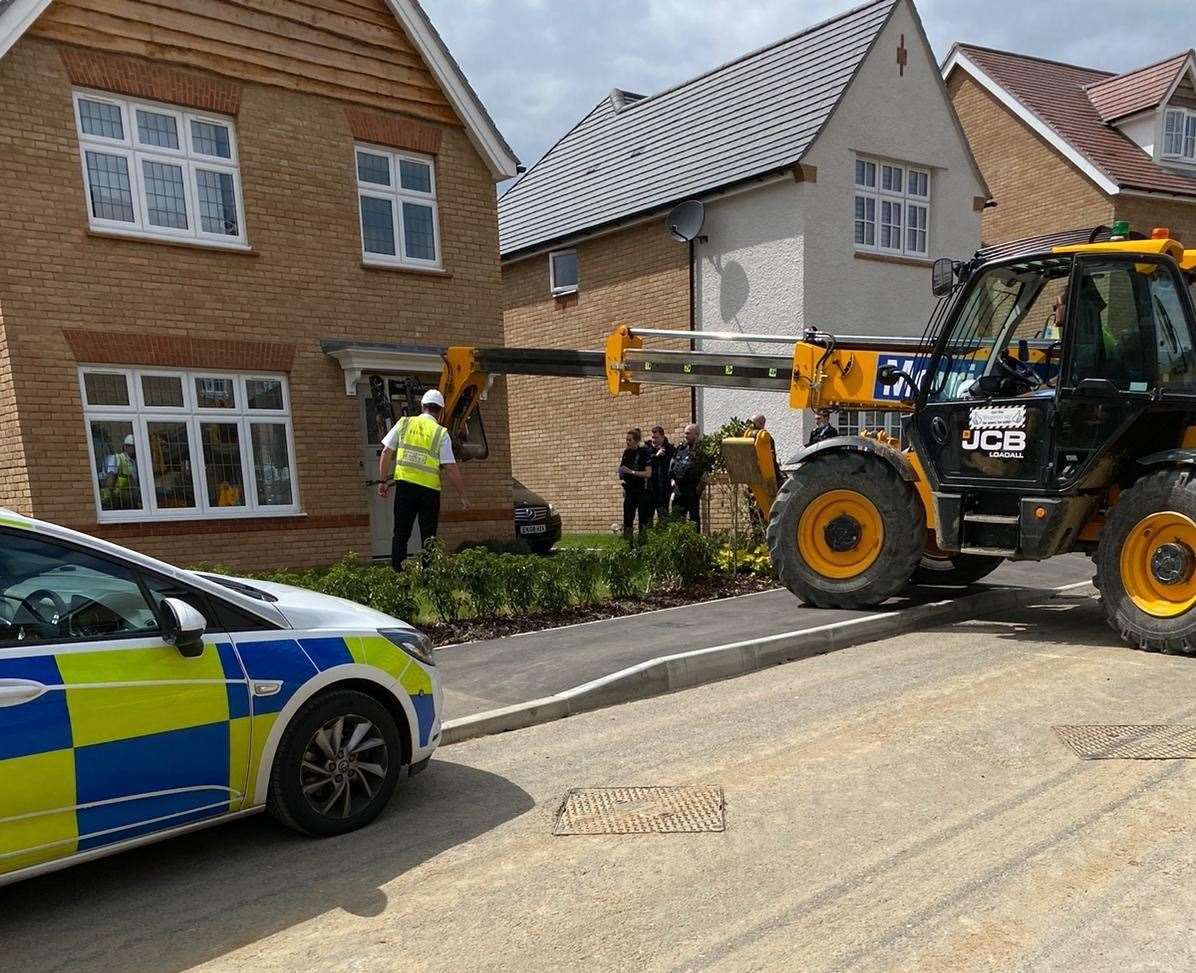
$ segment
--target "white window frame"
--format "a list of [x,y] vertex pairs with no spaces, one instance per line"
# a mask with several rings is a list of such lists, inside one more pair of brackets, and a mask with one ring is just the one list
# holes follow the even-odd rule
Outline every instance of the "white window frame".
[[[548,254],[549,276],[550,291],[553,296],[565,296],[577,293],[579,289],[580,277],[580,265],[576,248],[565,248],[553,251]],[[572,284],[566,284],[558,285],[556,281],[555,268],[555,258],[573,254],[578,273],[576,282]]]
[[[435,157],[359,142],[354,144],[353,163],[359,202],[359,228],[363,263],[373,265],[406,267],[430,270],[443,270],[443,241],[440,228]],[[365,249],[364,215],[360,202],[362,196],[389,200],[392,208],[392,223],[396,253],[392,255],[376,253]],[[403,209],[403,202],[415,203],[431,208],[434,240],[435,259],[430,260],[407,255]],[[388,158],[390,186],[361,181],[358,164],[359,152]],[[402,188],[400,163],[404,160],[426,166],[430,174],[430,192],[426,193]]]
[[[284,374],[79,365],[78,374],[95,507],[99,523],[152,522],[218,518],[227,519],[294,516],[301,513],[289,382]],[[93,421],[132,423],[137,453],[137,470],[143,507],[138,510],[103,511],[91,425]],[[187,508],[158,508],[150,454],[148,424],[160,422],[184,423],[187,427],[193,491],[197,505]],[[218,507],[208,501],[201,434],[202,424],[221,423],[237,426],[245,505],[238,507]],[[292,503],[285,506],[261,504],[252,447],[252,428],[255,424],[285,427]],[[84,375],[90,373],[124,375],[130,394],[130,406],[93,405],[87,401]],[[177,377],[182,381],[184,406],[178,407],[145,406],[141,382],[142,376]],[[236,404],[233,409],[199,408],[195,390],[195,379],[208,377],[233,379]],[[249,409],[247,382],[253,380],[278,381],[282,386],[283,409]]]
[[857,436],[866,431],[882,431],[904,443],[902,420],[902,413],[888,410],[843,410],[834,414],[832,421],[841,436]]
[[[855,251],[923,259],[929,259],[931,243],[932,173],[928,167],[877,157],[858,155],[853,159],[852,172],[851,234]],[[857,200],[871,201],[875,219],[863,221],[874,229],[873,243],[855,241],[856,225],[861,222],[856,216]],[[909,236],[909,213],[911,205],[918,207],[925,212],[925,248],[921,249],[911,246]],[[883,245],[884,210],[886,203],[899,209],[900,217],[896,224],[898,244],[894,247],[891,236],[889,245]],[[900,189],[884,187],[885,169],[900,171]],[[874,178],[869,182],[865,176],[865,183],[857,183],[855,173],[861,163],[870,168]],[[911,192],[911,176],[916,175],[926,180],[926,194]],[[865,202],[865,213],[869,204]]]
[[[239,167],[235,119],[206,113],[184,111],[174,106],[143,100],[126,98],[90,89],[74,89],[72,93],[85,202],[90,228],[100,231],[144,239],[201,242],[205,245],[234,249],[249,249]],[[132,222],[96,217],[93,212],[91,190],[87,168],[88,150],[123,157],[127,160],[134,218]],[[149,221],[148,205],[142,165],[144,160],[182,167],[184,178],[184,200],[187,210],[188,225],[186,229],[154,226]],[[202,228],[196,173],[198,168],[231,174],[238,222],[238,235],[207,232]],[[111,104],[120,109],[124,137],[116,140],[83,132],[80,100]],[[137,122],[138,109],[175,118],[180,146],[176,149],[141,142]],[[192,120],[220,125],[228,129],[231,159],[205,155],[194,150],[191,130]]]
[[[1196,111],[1179,107],[1166,107],[1163,112],[1160,142],[1160,153],[1162,159],[1196,165]],[[1167,123],[1171,116],[1179,117],[1179,152],[1168,151],[1167,138]]]

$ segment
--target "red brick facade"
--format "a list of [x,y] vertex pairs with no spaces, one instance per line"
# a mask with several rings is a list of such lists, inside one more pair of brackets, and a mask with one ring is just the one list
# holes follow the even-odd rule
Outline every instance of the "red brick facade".
[[[690,389],[646,388],[640,396],[611,397],[600,380],[511,377],[510,384],[512,423],[512,470],[516,477],[559,507],[566,531],[606,530],[621,520],[621,488],[615,475],[627,428],[641,427],[646,437],[651,426],[660,423],[674,441],[692,415]],[[555,299],[550,292],[547,254],[503,265],[504,319],[507,345],[602,349],[605,338],[617,324],[670,329],[689,329],[688,265],[685,248],[670,240],[656,220],[578,244],[579,293]]]
[[[326,563],[350,551],[368,551],[367,470],[362,470],[360,403],[346,394],[341,367],[321,351],[321,339],[434,346],[502,343],[501,293],[494,180],[461,127],[370,110],[371,121],[353,114],[353,105],[318,94],[72,48],[31,35],[20,40],[0,62],[0,283],[0,505],[102,535],[178,563],[213,561],[248,568]],[[289,379],[301,515],[283,518],[100,525],[97,520],[77,366],[98,363],[281,372]],[[72,99],[72,84],[85,84],[235,115],[249,253],[102,236],[89,230]],[[434,148],[443,273],[367,270],[362,264],[353,144],[362,123],[396,135],[389,143]],[[492,456],[464,467],[472,509],[465,513],[447,496],[442,536],[452,545],[469,536],[511,536],[511,492],[505,384],[498,382],[483,409]]]

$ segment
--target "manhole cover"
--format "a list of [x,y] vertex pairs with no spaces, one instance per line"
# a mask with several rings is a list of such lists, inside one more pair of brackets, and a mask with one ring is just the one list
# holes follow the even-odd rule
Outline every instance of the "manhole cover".
[[557,814],[554,835],[610,835],[656,833],[694,833],[721,832],[725,830],[723,789],[717,786],[693,786],[665,787],[644,787],[579,788],[568,791]]
[[1060,739],[1082,759],[1196,759],[1196,725],[1066,725],[1053,728]]

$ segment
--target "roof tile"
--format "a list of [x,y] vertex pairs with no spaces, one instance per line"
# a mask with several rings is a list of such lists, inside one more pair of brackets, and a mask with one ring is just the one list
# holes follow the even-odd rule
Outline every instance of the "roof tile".
[[1187,51],[1158,63],[1097,82],[1087,87],[1088,97],[1107,124],[1139,112],[1157,108],[1168,95],[1180,71],[1185,67],[1192,52]]

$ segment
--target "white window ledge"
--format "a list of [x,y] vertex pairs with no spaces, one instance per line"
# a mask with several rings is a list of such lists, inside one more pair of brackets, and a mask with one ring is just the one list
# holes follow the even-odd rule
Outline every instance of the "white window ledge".
[[212,250],[258,256],[259,252],[249,245],[241,243],[226,243],[215,240],[172,237],[134,230],[126,231],[113,228],[103,228],[89,227],[86,235],[100,238],[117,239],[191,249]]

